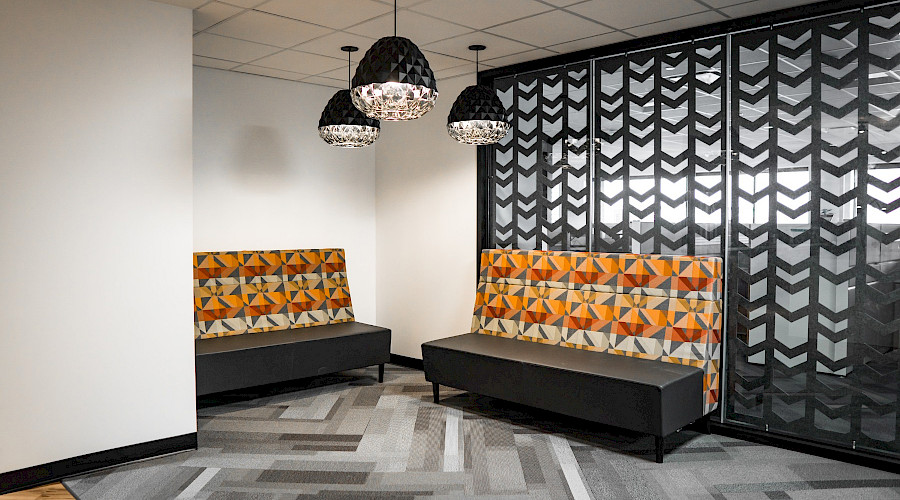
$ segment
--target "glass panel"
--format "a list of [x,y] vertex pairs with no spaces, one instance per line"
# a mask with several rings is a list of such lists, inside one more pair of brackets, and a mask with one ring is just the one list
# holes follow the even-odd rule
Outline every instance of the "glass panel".
[[863,17],[856,13],[732,36],[732,142],[735,153],[732,172],[732,224],[729,264],[728,381],[726,419],[836,445],[900,452],[898,437],[898,331],[900,327],[900,249],[897,242],[900,235],[900,167],[896,164],[900,134],[895,117],[900,113],[900,84],[897,37],[900,17],[896,6]]
[[[820,442],[900,456],[900,30],[900,3],[766,29],[598,59],[592,62],[502,78],[494,83],[513,120],[513,131],[493,149],[490,222],[491,244],[501,247],[711,255],[724,255],[727,239],[727,376],[723,388],[726,420]],[[726,137],[731,141],[730,204],[726,212],[725,179]],[[731,214],[727,238],[724,220]]]
[[692,255],[724,255],[724,165],[725,135],[724,78],[725,38],[717,38],[691,44],[683,44],[595,61],[595,181],[594,248],[600,251]]
[[550,70],[497,80],[494,85],[502,101],[509,111],[512,124],[511,132],[494,148],[491,193],[493,197],[492,211],[491,243],[494,248],[540,249],[549,250],[588,250],[590,229],[589,176],[590,157],[588,117],[590,113],[589,63],[580,63]]

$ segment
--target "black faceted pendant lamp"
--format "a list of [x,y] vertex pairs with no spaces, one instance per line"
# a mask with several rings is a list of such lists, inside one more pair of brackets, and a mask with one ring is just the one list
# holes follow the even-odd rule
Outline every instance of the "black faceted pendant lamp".
[[[380,131],[380,124],[378,120],[370,118],[361,112],[353,105],[350,90],[346,89],[339,91],[332,96],[323,111],[318,126],[319,136],[332,146],[348,148],[358,148],[370,145],[378,138]],[[348,53],[348,84],[350,77],[350,54],[358,50],[356,46],[344,46],[340,49]]]
[[369,117],[389,121],[409,120],[419,118],[432,109],[438,96],[435,78],[427,60],[417,46],[409,39],[396,36],[397,9],[395,0],[394,11],[394,36],[381,38],[370,47],[360,62],[352,82],[351,94],[354,105]]
[[[447,129],[450,136],[461,143],[473,145],[485,145],[497,143],[506,135],[511,125],[507,120],[505,108],[497,95],[491,88],[481,85],[471,85],[462,91],[454,103],[448,116],[448,122]],[[476,75],[478,70],[478,52],[485,49],[485,45],[473,45],[468,48],[476,52]]]

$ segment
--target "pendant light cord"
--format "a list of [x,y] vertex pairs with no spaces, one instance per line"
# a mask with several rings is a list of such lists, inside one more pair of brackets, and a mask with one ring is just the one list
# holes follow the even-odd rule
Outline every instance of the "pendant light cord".
[[397,35],[397,0],[394,0],[394,37],[398,36]]
[[348,51],[348,88],[352,88],[351,73],[351,68],[352,64],[351,59],[351,53],[352,52]]
[[476,50],[476,79],[479,69],[479,52],[481,51]]

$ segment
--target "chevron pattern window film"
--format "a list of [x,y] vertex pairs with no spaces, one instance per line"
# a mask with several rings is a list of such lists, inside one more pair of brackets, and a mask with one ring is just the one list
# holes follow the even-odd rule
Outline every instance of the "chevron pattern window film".
[[511,131],[495,146],[492,191],[493,198],[491,231],[492,241],[495,247],[552,250],[587,250],[590,236],[590,206],[589,201],[590,167],[589,123],[590,113],[590,63],[582,63],[565,67],[498,80],[494,84],[505,108],[510,111]]
[[724,256],[725,116],[723,71],[726,49],[724,36],[700,42],[683,44],[595,61],[595,135],[596,163],[595,172],[594,251]]
[[781,432],[859,448],[900,453],[900,242],[900,176],[899,79],[894,76],[900,67],[900,10],[893,6],[732,36],[732,79],[732,212],[727,339],[729,359],[726,418]]
[[[726,256],[726,350],[723,407],[725,420],[849,448],[900,457],[900,148],[900,5],[893,4],[739,33],[644,50],[494,80],[494,87],[510,114],[514,130],[492,150],[488,171],[487,246],[492,248]],[[615,293],[618,283],[601,270],[582,291]],[[526,287],[501,266],[492,269],[491,286]],[[541,297],[546,317],[528,313],[532,319],[553,320],[554,301],[564,298]],[[533,280],[553,284],[553,272],[540,270]],[[554,340],[552,329],[538,333]]]

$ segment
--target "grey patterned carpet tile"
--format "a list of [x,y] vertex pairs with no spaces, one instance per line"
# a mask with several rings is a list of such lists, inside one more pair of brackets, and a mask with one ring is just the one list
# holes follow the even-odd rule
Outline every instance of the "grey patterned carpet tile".
[[671,436],[664,465],[654,463],[652,437],[569,418],[486,397],[443,388],[441,405],[431,403],[431,386],[420,371],[388,365],[384,384],[377,383],[374,367],[270,388],[268,393],[250,400],[250,393],[236,393],[201,401],[198,413],[199,449],[68,479],[63,483],[82,500],[115,499],[291,500],[302,499],[449,499],[453,498],[575,500],[684,499],[746,500],[757,499],[900,499],[900,475],[715,435],[703,435],[686,430]]

